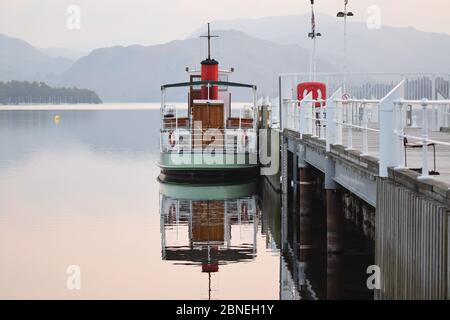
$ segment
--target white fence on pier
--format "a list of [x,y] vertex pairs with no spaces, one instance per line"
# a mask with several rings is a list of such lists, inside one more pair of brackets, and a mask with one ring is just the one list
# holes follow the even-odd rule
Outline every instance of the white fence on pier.
[[[318,81],[326,82],[329,95],[326,100],[313,100],[311,93],[302,100],[297,100],[296,85],[306,79],[302,79],[306,75],[280,75],[280,108],[281,130],[287,129],[299,133],[301,137],[307,135],[326,141],[327,151],[334,145],[343,145],[348,150],[359,150],[362,156],[374,156],[380,159],[380,177],[388,177],[388,167],[406,168],[405,154],[406,140],[422,148],[421,173],[420,179],[429,178],[429,145],[450,147],[450,139],[446,140],[432,139],[429,134],[449,127],[450,119],[450,77],[446,75],[406,75],[380,74],[347,76],[346,91],[335,85],[340,81],[339,75],[327,74],[320,75]],[[357,146],[353,143],[356,139],[361,143]],[[407,129],[420,129],[419,133],[413,130]]]

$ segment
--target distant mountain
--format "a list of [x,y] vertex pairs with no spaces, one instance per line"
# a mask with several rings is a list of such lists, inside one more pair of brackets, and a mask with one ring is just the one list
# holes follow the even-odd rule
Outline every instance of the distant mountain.
[[75,61],[88,54],[86,54],[86,53],[72,49],[55,47],[48,47],[50,48],[39,49],[41,52],[51,58],[56,58],[60,57]]
[[42,80],[49,76],[61,73],[69,68],[73,63],[73,61],[63,57],[51,58],[44,54],[34,47],[22,40],[8,37],[4,35],[0,34],[0,80]]
[[[206,57],[204,40],[197,39],[178,40],[166,44],[145,47],[139,46],[102,48],[94,51],[89,55],[78,60],[74,65],[61,75],[58,85],[71,86],[83,86],[94,90],[101,96],[104,101],[122,101],[135,102],[160,100],[160,86],[164,83],[185,81],[189,78],[184,70],[186,66],[199,67],[201,60]],[[306,72],[309,67],[309,51],[294,45],[283,45],[253,37],[238,31],[215,31],[221,36],[220,45],[216,46],[214,51],[219,53],[215,56],[220,62],[222,67],[234,67],[236,71],[232,77],[232,81],[239,81],[258,85],[260,93],[268,94],[275,94],[278,88],[277,75],[281,72]],[[324,61],[320,61],[320,71],[333,70],[332,66]],[[186,101],[186,91],[181,91],[171,98]]]
[[[369,30],[364,22],[348,22],[348,59],[351,71],[361,72],[397,72],[402,73],[413,72],[450,72],[450,35],[424,32],[411,28],[396,28],[384,26],[379,30]],[[230,29],[242,31],[252,36],[283,44],[295,44],[310,49],[311,41],[306,37],[310,29],[310,14],[291,16],[271,17],[256,19],[242,19],[226,21],[216,21],[211,24],[216,28],[226,30]],[[318,55],[331,63],[336,69],[341,70],[343,55],[343,20],[337,18],[321,14],[316,15],[317,28],[323,35],[318,42]],[[191,36],[195,37],[205,30],[203,26]]]
[[[201,27],[187,39],[151,46],[121,46],[97,49],[73,62],[69,57],[76,58],[83,54],[60,48],[37,49],[24,41],[0,35],[0,80],[21,80],[44,81],[53,86],[80,87],[95,90],[106,102],[135,102],[160,101],[160,84],[187,80],[184,70],[186,66],[197,68],[206,55],[205,41],[197,37],[206,30]],[[258,85],[260,93],[267,95],[277,95],[277,74],[284,72],[307,72],[309,68],[309,58],[311,42],[307,37],[310,27],[310,14],[305,15],[217,21],[212,24],[214,32],[220,34],[220,40],[213,42],[214,57],[220,61],[222,67],[234,67],[236,71],[231,80],[254,83]],[[369,30],[363,22],[350,22],[348,29],[348,57],[349,71],[360,72],[414,73],[423,72],[450,72],[450,35],[422,32],[411,28],[395,28],[383,26],[381,30]],[[337,72],[342,71],[343,51],[343,22],[338,18],[317,14],[317,28],[323,35],[318,42],[318,71]],[[180,91],[173,99],[185,101],[186,91]]]

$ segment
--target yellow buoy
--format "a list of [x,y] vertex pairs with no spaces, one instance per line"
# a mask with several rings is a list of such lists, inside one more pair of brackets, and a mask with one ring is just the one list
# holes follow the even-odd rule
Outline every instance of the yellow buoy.
[[61,119],[62,118],[58,115],[55,115],[53,119],[53,120],[55,124],[59,124]]

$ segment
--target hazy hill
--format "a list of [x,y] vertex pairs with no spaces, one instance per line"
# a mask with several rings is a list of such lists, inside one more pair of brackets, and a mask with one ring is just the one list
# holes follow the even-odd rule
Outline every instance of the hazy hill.
[[[186,66],[197,68],[206,55],[205,41],[198,38],[205,28],[200,28],[187,39],[151,46],[114,47],[97,49],[74,62],[66,57],[76,58],[82,54],[69,49],[60,48],[38,49],[21,40],[0,35],[0,80],[41,80],[55,86],[76,86],[95,90],[104,101],[131,102],[160,101],[160,84],[188,80],[184,70]],[[220,39],[212,44],[214,56],[220,61],[222,67],[234,67],[236,72],[231,80],[255,83],[263,94],[277,94],[277,75],[282,72],[307,72],[309,67],[309,53],[311,42],[307,37],[310,26],[310,14],[296,16],[274,17],[213,22],[213,32],[220,35]],[[384,26],[381,30],[369,30],[364,22],[350,22],[348,39],[349,70],[357,72],[386,72],[395,73],[418,72],[450,72],[450,36],[445,34],[427,33],[410,28],[393,28]],[[343,21],[334,17],[317,14],[318,30],[324,34],[318,44],[318,71],[340,71],[342,67],[343,35]],[[184,101],[187,95],[183,91],[176,98]]]
[[[352,71],[385,72],[450,72],[450,36],[446,34],[430,33],[424,32],[411,28],[395,28],[384,26],[379,30],[369,30],[364,22],[352,22],[349,17],[348,38],[348,49],[349,63]],[[240,19],[228,21],[216,21],[211,24],[216,28],[240,30],[250,35],[282,44],[296,44],[309,49],[312,43],[307,37],[310,27],[310,14],[301,15],[252,19]],[[318,30],[323,34],[318,43],[318,54],[325,58],[341,71],[342,63],[343,41],[343,20],[318,13],[316,17]],[[204,30],[204,26],[192,34],[196,37]]]
[[[160,84],[181,81],[186,81],[188,77],[184,70],[186,66],[198,68],[200,62],[207,56],[203,40],[195,38],[185,40],[175,41],[166,44],[145,47],[139,46],[103,48],[94,51],[89,55],[80,59],[62,75],[58,85],[72,86],[73,85],[86,87],[94,90],[101,96],[104,101],[160,101]],[[283,45],[252,37],[237,31],[216,31],[220,36],[220,45],[214,51],[219,53],[216,57],[220,62],[222,67],[234,67],[236,71],[231,80],[258,84],[261,93],[270,94],[275,93],[277,89],[277,75],[281,72],[306,71],[309,66],[309,51],[295,45]],[[333,70],[332,66],[325,62],[320,62],[321,70]],[[184,92],[176,97],[183,101],[187,98]]]
[[86,53],[79,51],[71,49],[56,47],[51,47],[47,48],[39,49],[39,50],[46,55],[51,58],[56,58],[60,57],[69,59],[70,60],[75,61],[82,57],[86,55]]
[[73,61],[63,57],[52,58],[44,54],[34,47],[22,40],[8,37],[4,35],[0,34],[0,80],[42,80],[47,76],[53,74],[60,74],[73,64]]

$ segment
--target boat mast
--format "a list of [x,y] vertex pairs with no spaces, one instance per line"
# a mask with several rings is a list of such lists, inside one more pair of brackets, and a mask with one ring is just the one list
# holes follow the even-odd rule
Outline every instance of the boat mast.
[[208,60],[211,60],[211,38],[218,38],[218,36],[212,36],[210,30],[210,23],[208,23],[207,26],[208,31],[207,36],[201,36],[201,38],[207,38],[208,40]]

